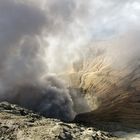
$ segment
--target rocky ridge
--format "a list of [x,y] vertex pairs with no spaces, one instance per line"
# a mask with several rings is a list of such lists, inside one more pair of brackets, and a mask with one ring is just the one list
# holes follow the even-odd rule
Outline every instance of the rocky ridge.
[[16,105],[10,104],[6,102],[2,102],[1,104],[0,102],[0,140],[50,140],[113,140],[117,139],[110,134],[110,133],[98,130],[98,129],[91,127],[84,126],[80,124],[72,123],[65,123],[59,120],[49,118],[45,118],[26,109],[20,107]]

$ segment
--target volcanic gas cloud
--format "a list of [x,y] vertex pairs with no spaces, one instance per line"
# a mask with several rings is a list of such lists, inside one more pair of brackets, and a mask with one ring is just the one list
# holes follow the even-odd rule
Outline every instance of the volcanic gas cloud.
[[[67,121],[72,121],[76,114],[87,112],[91,110],[96,110],[93,116],[97,116],[93,119],[105,120],[110,121],[115,120],[119,121],[128,118],[130,123],[140,116],[140,94],[140,73],[139,69],[140,65],[140,32],[139,28],[140,24],[140,2],[137,0],[124,0],[120,1],[106,0],[91,0],[87,1],[81,0],[42,0],[38,1],[30,0],[0,0],[0,101],[7,101],[14,103],[35,111],[48,117],[52,117]],[[131,110],[126,110],[125,105],[127,104]],[[105,116],[101,115],[103,112],[107,112]],[[134,112],[129,116],[130,112]],[[139,119],[137,122],[139,125]]]

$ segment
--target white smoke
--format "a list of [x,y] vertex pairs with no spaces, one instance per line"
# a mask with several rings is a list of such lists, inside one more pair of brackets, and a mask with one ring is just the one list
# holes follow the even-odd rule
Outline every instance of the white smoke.
[[[139,51],[140,53],[139,38],[140,14],[140,2],[137,0],[115,0],[117,1],[109,0],[104,1],[102,0],[91,0],[87,1],[81,0],[42,0],[38,1],[32,0],[0,0],[0,84],[1,98],[11,100],[16,102],[17,96],[15,93],[8,94],[10,90],[12,90],[16,87],[24,87],[24,85],[30,85],[39,92],[38,88],[43,88],[45,92],[41,91],[38,98],[46,97],[42,100],[42,104],[38,101],[40,105],[39,110],[44,113],[42,109],[46,111],[45,113],[50,112],[50,110],[54,110],[54,108],[48,109],[49,106],[53,105],[57,102],[58,107],[61,111],[66,112],[65,115],[70,113],[71,119],[75,113],[73,109],[74,104],[72,100],[73,96],[65,86],[59,86],[54,83],[59,83],[56,78],[49,80],[53,83],[49,84],[45,77],[50,75],[50,73],[55,73],[57,74],[69,70],[71,65],[76,61],[89,55],[85,56],[86,49],[90,43],[96,50],[104,50],[103,53],[114,62],[121,62],[123,66],[127,63],[129,63],[134,60],[139,60]],[[18,90],[21,97],[25,101],[36,100],[33,96],[29,97],[29,95]],[[61,109],[62,104],[67,102],[66,109]],[[54,116],[58,118],[57,113]],[[99,45],[103,42],[103,45]],[[22,105],[22,102],[18,103]],[[25,107],[27,104],[23,104]],[[86,112],[86,109],[82,110]],[[97,48],[95,47],[99,44]],[[20,94],[22,93],[26,96]]]
[[[74,106],[79,103],[78,99],[74,104],[73,99],[76,96],[70,93],[69,89],[60,80],[55,77],[50,75],[50,71],[48,71],[49,61],[55,59],[55,55],[47,59],[49,51],[54,49],[52,48],[48,49],[50,43],[48,38],[50,38],[53,36],[61,36],[62,27],[64,29],[68,23],[64,20],[73,20],[68,18],[72,15],[73,6],[71,2],[65,1],[59,4],[58,2],[56,3],[48,2],[45,7],[42,5],[32,1],[1,0],[0,3],[0,68],[0,101],[6,100],[10,102],[18,104],[38,112],[48,117],[53,117],[67,121],[73,119],[75,114]],[[83,111],[88,109],[84,103],[85,108]],[[68,8],[64,6],[68,4]],[[58,64],[61,65],[61,60]],[[45,6],[45,0],[44,3]]]

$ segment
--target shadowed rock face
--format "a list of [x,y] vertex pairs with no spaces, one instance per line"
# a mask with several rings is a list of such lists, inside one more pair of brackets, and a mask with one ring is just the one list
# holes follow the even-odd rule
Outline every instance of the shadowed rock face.
[[126,125],[134,127],[140,128],[140,65],[138,64],[133,67],[132,64],[130,64],[132,67],[128,66],[128,67],[118,69],[116,68],[111,67],[102,57],[98,57],[93,61],[86,62],[84,67],[79,71],[71,74],[70,77],[75,77],[73,76],[75,75],[79,75],[78,79],[70,78],[72,80],[71,81],[75,80],[75,81],[79,80],[80,81],[76,82],[83,91],[85,93],[85,97],[89,105],[93,111],[90,112],[77,115],[75,119],[77,121],[82,121],[90,124],[95,122],[93,121],[112,121],[119,122]]

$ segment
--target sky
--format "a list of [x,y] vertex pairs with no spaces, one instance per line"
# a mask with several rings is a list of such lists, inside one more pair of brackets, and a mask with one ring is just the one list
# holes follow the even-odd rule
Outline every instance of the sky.
[[123,61],[134,59],[134,56],[138,57],[140,50],[139,43],[140,30],[139,32],[140,20],[140,1],[138,0],[90,0],[86,1],[82,0],[42,0],[38,1],[32,0],[1,0],[0,3],[0,64],[1,68],[0,73],[2,84],[6,81],[6,83],[15,83],[12,81],[30,81],[39,79],[50,73],[59,73],[68,69],[70,65],[82,58],[85,54],[85,50],[89,45],[96,49],[96,43],[98,44],[102,43],[103,45],[98,45],[98,49],[105,49],[105,57],[110,57],[114,60],[117,59]]

